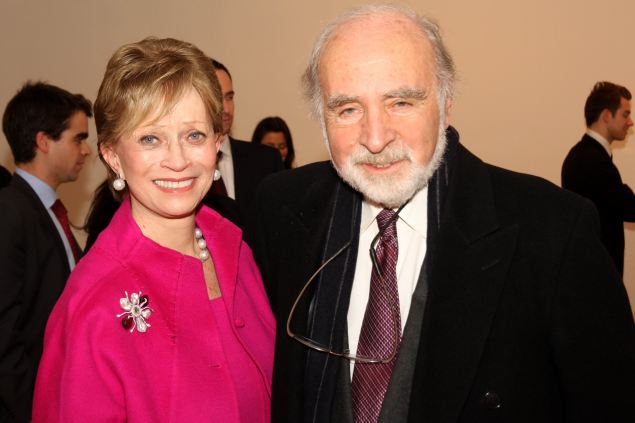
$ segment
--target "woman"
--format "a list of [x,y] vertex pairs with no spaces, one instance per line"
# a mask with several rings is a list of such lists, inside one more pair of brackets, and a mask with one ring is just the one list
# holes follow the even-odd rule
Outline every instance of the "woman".
[[268,117],[261,120],[256,127],[252,136],[252,142],[266,145],[275,148],[280,152],[282,160],[286,169],[292,169],[295,156],[292,138],[289,128],[283,119],[279,117]]
[[274,322],[251,251],[241,239],[241,232],[233,224],[199,203],[212,184],[221,136],[222,98],[211,60],[193,45],[175,40],[151,38],[121,47],[110,60],[94,106],[100,157],[106,162],[113,187],[125,197],[109,225],[75,269],[48,322],[43,355],[36,384],[33,422],[184,422],[189,421],[268,422],[274,334]]

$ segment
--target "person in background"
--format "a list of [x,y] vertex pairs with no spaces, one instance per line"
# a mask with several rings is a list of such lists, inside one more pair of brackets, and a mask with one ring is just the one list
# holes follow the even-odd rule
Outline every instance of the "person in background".
[[36,385],[33,414],[34,423],[165,422],[211,421],[269,423],[270,393],[275,325],[257,267],[238,227],[200,203],[212,184],[222,132],[220,88],[209,58],[192,44],[172,39],[150,38],[120,47],[110,59],[94,107],[100,155],[107,165],[110,183],[124,199],[109,224],[69,278],[67,287],[53,310],[47,326],[44,351]]
[[[541,179],[488,165],[467,150],[450,122],[455,82],[455,66],[435,23],[397,5],[362,5],[342,15],[325,27],[318,37],[304,75],[305,93],[324,132],[331,159],[269,176],[258,189],[247,235],[260,268],[278,323],[272,401],[272,421],[278,423],[315,422],[515,422],[635,423],[635,324],[624,286],[599,238],[597,212],[590,202]],[[472,113],[493,113],[497,110],[476,110]]]
[[252,142],[269,146],[279,151],[284,165],[285,169],[289,169],[293,168],[293,164],[295,157],[293,142],[291,134],[287,124],[281,117],[268,117],[261,120],[257,125],[252,136]]
[[0,188],[1,188],[9,184],[12,175],[10,171],[4,167],[0,165]]
[[563,187],[591,200],[598,210],[600,217],[602,240],[620,274],[623,275],[624,267],[624,222],[635,222],[635,195],[630,187],[623,183],[618,169],[613,162],[612,146],[614,141],[624,140],[633,124],[631,113],[631,92],[625,87],[604,81],[596,83],[586,101],[584,111],[587,128],[581,140],[571,148],[563,163],[561,177]]
[[65,285],[70,271],[74,268],[82,253],[72,233],[66,210],[57,195],[58,186],[76,180],[91,149],[88,144],[88,120],[92,115],[92,104],[83,96],[43,82],[28,82],[9,102],[3,115],[3,130],[14,157],[16,170],[8,186],[0,191],[0,422],[30,422],[34,384],[41,355],[46,321]]
[[235,139],[230,135],[235,113],[235,104],[234,100],[235,94],[231,75],[226,66],[215,60],[211,60],[222,90],[223,110],[222,116],[223,134],[218,166],[222,178],[210,189],[210,195],[224,195],[236,200],[242,216],[245,216],[251,204],[256,188],[260,181],[270,174],[284,169],[280,155],[269,147]]

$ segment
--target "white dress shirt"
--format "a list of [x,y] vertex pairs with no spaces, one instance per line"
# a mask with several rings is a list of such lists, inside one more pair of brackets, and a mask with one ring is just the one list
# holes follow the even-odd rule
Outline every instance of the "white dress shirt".
[[[400,213],[397,222],[398,256],[396,273],[398,286],[401,320],[402,334],[410,308],[412,296],[415,290],[426,252],[427,224],[427,187],[417,193]],[[376,218],[382,209],[371,205],[365,201],[362,204],[359,244],[355,272],[347,318],[348,328],[348,344],[351,352],[356,352],[364,316],[369,296],[372,267],[372,262],[370,256],[370,244],[379,231]],[[353,373],[354,364],[351,360],[351,378]]]
[[221,153],[222,151],[222,156],[218,164],[218,168],[221,174],[228,196],[233,199],[236,199],[235,189],[234,172],[233,159],[231,151],[231,146],[229,136],[225,135],[220,148]]

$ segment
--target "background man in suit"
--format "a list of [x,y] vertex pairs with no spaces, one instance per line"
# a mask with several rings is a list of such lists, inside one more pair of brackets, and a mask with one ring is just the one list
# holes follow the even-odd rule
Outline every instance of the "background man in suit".
[[234,139],[230,135],[235,109],[234,99],[235,93],[230,71],[221,63],[213,59],[213,63],[221,87],[223,99],[223,131],[225,136],[220,149],[221,153],[218,166],[222,176],[223,188],[219,190],[221,184],[217,182],[212,185],[211,194],[224,194],[236,200],[241,213],[245,214],[255,194],[255,189],[262,179],[271,173],[276,172],[284,168],[280,155],[276,150],[267,146]]
[[62,291],[68,276],[82,252],[71,232],[65,210],[57,198],[56,190],[60,184],[75,181],[90,151],[86,140],[88,136],[88,118],[92,116],[92,104],[82,96],[45,83],[27,83],[8,103],[3,118],[3,130],[14,156],[16,171],[9,185],[0,191],[0,235],[0,422],[30,422],[33,385],[42,351],[44,331],[49,314]]
[[625,139],[629,129],[633,124],[631,113],[631,94],[627,88],[608,82],[597,82],[586,100],[585,108],[586,132],[582,138],[570,151],[564,161],[562,168],[562,186],[591,200],[597,208],[600,216],[602,241],[612,257],[619,272],[623,275],[624,261],[624,221],[631,222],[635,221],[635,194],[622,180],[619,172],[612,160],[612,143],[616,140],[620,141]]
[[2,166],[0,166],[0,188],[7,186],[11,179],[11,174],[7,169]]
[[332,160],[269,176],[257,192],[249,235],[278,322],[272,398],[272,422],[472,422],[476,421],[543,422],[635,422],[632,399],[635,394],[635,326],[624,287],[596,233],[597,215],[591,203],[535,177],[518,174],[485,164],[460,145],[457,131],[448,124],[456,71],[434,23],[398,6],[362,6],[338,18],[319,35],[304,77],[307,94],[324,129]]

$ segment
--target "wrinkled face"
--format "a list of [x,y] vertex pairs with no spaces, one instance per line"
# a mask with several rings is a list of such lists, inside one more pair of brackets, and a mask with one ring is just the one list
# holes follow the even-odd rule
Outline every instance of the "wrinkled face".
[[404,203],[423,187],[438,165],[445,145],[445,104],[440,112],[438,102],[433,49],[412,22],[393,16],[380,16],[351,22],[336,31],[327,45],[320,62],[319,77],[324,106],[324,124],[331,158],[340,175],[371,202],[384,207],[394,208]]
[[283,162],[286,158],[288,153],[288,148],[286,140],[283,132],[267,132],[263,137],[261,141],[262,144],[269,146],[278,150],[280,154]]
[[233,123],[234,115],[234,96],[235,94],[232,81],[229,75],[224,70],[217,70],[216,74],[219,81],[222,93],[223,105],[222,121],[223,127],[223,135],[229,134]]
[[69,127],[60,136],[59,140],[50,140],[47,163],[51,182],[55,185],[54,189],[60,184],[77,180],[80,172],[82,170],[85,159],[90,153],[90,148],[87,142],[88,134],[88,118],[84,112],[78,111],[73,114],[69,120]]
[[608,134],[610,142],[616,140],[620,141],[626,138],[629,128],[634,125],[631,116],[631,106],[630,101],[622,97],[621,100],[620,107],[613,116],[608,112],[607,123]]
[[158,111],[143,122],[130,134],[123,137],[112,147],[103,149],[102,154],[111,167],[118,175],[126,180],[131,197],[133,215],[138,223],[159,217],[171,219],[191,216],[211,185],[221,136],[214,133],[201,98],[195,90],[191,88],[166,115],[157,120]]

